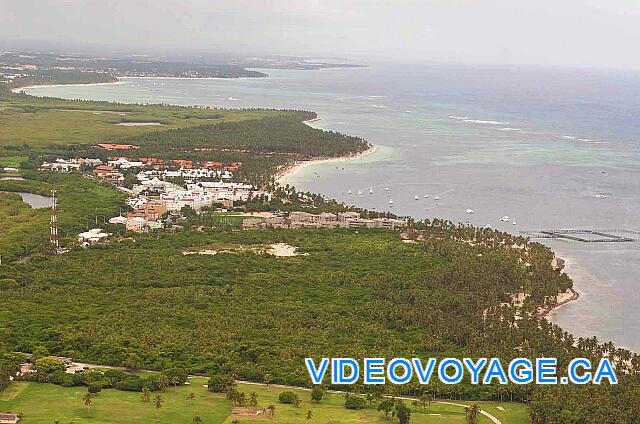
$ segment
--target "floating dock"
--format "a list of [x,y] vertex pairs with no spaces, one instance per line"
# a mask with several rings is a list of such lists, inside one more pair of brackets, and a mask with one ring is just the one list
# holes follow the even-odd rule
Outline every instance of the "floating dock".
[[640,231],[621,229],[595,230],[589,229],[549,229],[551,230],[528,231],[519,231],[520,234],[533,239],[562,239],[587,243],[600,243],[623,242],[635,242],[636,238],[629,237],[629,235],[640,235]]

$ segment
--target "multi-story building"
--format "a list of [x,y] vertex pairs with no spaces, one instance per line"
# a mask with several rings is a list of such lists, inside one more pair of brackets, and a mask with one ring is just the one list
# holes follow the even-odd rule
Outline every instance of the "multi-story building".
[[163,215],[167,213],[168,209],[166,203],[163,201],[154,200],[150,200],[140,205],[135,208],[135,212],[127,214],[128,218],[138,217],[142,217],[148,221],[156,221],[160,219]]
[[58,172],[63,173],[77,172],[80,170],[81,164],[73,161],[67,161],[63,159],[56,159],[56,161],[50,163],[45,161],[41,166],[40,169],[44,171]]
[[124,178],[123,174],[116,170],[112,167],[107,165],[100,165],[95,167],[93,172],[95,176],[106,180],[114,184],[120,185],[124,182]]
[[287,218],[276,216],[259,219],[252,218],[244,221],[243,226],[246,228],[265,227],[286,228],[333,228],[337,227],[348,228],[387,228],[392,229],[402,227],[406,225],[406,221],[397,219],[383,218],[367,219],[360,217],[360,214],[356,212],[344,212],[337,215],[330,213],[313,214],[302,211],[296,211],[290,213]]

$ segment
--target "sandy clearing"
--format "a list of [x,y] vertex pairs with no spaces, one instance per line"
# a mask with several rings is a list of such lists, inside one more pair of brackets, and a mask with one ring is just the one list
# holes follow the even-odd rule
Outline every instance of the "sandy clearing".
[[298,255],[297,250],[299,248],[283,243],[270,244],[270,249],[267,250],[267,253],[274,256],[283,257],[289,257]]
[[154,126],[160,126],[164,125],[158,122],[123,122],[121,123],[116,124],[117,126],[130,127],[135,127]]

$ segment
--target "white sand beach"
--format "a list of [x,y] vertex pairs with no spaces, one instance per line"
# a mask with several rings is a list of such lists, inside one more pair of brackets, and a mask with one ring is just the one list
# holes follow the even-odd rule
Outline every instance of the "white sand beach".
[[575,267],[575,262],[571,259],[563,255],[561,259],[563,271],[571,277],[574,282],[574,287],[571,288],[563,292],[558,293],[555,306],[551,308],[541,310],[541,316],[544,316],[548,321],[553,322],[554,313],[564,306],[571,302],[578,300],[580,296],[580,294],[575,288],[576,277],[570,273],[570,271],[573,264]]
[[66,87],[89,86],[114,85],[125,83],[119,80],[113,82],[91,83],[62,84],[52,84],[32,85],[24,86],[11,89],[12,93],[18,93],[24,90],[29,89],[43,88],[58,87]]
[[286,180],[301,170],[311,166],[323,163],[340,162],[355,160],[371,154],[377,150],[376,146],[371,146],[370,148],[362,152],[355,154],[346,156],[331,158],[321,158],[303,161],[298,161],[290,165],[285,167],[280,171],[278,173],[276,177],[276,181],[281,184],[285,184]]

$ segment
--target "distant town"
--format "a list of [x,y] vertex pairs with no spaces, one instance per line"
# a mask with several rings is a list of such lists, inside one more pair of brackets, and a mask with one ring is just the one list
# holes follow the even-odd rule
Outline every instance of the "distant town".
[[[232,181],[236,171],[242,166],[241,162],[224,163],[215,161],[167,160],[159,158],[143,157],[135,160],[124,156],[113,156],[105,163],[96,158],[77,158],[69,159],[57,158],[50,162],[44,161],[39,169],[44,172],[67,173],[81,173],[90,178],[94,178],[111,185],[128,195],[126,204],[131,210],[108,219],[109,224],[123,225],[127,231],[140,233],[177,227],[171,223],[187,208],[198,214],[212,208],[218,212],[241,218],[243,229],[262,228],[379,228],[394,229],[406,226],[408,220],[383,217],[365,219],[359,212],[349,211],[334,213],[324,212],[316,214],[303,211],[279,212],[232,212],[235,202],[245,202],[251,199],[271,200],[274,194],[268,191],[243,182]],[[88,245],[106,242],[110,234],[99,228],[92,228],[78,235],[78,243]],[[136,151],[139,146],[122,144],[98,144],[99,148],[113,152]]]
[[135,56],[120,58],[99,57],[75,54],[60,54],[28,52],[0,51],[0,83],[19,86],[28,84],[65,83],[86,83],[113,82],[122,77],[167,78],[257,78],[268,77],[266,73],[246,68],[315,70],[329,68],[347,68],[362,67],[363,65],[350,63],[346,60],[312,59],[297,57],[267,57],[235,58],[231,57],[211,59],[212,63],[200,58],[199,64],[190,59],[168,61],[164,58],[149,56]]

